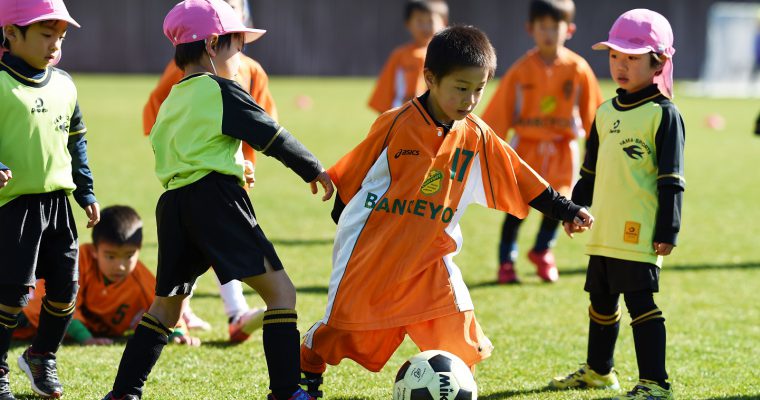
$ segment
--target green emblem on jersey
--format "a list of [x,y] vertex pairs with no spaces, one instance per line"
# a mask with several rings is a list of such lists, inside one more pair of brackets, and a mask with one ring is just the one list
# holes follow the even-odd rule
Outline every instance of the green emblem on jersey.
[[552,96],[546,96],[541,99],[540,104],[540,110],[542,114],[548,114],[552,113],[556,109],[557,103],[556,97]]
[[433,169],[431,170],[426,178],[423,182],[420,190],[422,194],[429,196],[434,194],[441,190],[442,184],[443,174],[441,171]]

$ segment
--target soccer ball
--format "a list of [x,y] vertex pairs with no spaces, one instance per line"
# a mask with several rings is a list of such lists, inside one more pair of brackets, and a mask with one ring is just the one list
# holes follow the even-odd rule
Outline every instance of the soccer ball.
[[477,387],[470,370],[464,362],[455,355],[445,351],[437,350],[430,350],[418,354],[412,357],[402,365],[396,376],[393,396],[393,400],[477,400]]

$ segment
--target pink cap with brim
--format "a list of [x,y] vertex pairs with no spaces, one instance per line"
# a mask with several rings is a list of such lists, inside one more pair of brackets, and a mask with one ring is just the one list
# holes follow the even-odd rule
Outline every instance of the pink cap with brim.
[[628,54],[645,54],[653,52],[666,57],[662,73],[654,77],[654,82],[658,84],[660,91],[669,98],[673,98],[673,63],[672,59],[675,53],[673,45],[673,34],[671,26],[667,19],[659,13],[646,9],[635,9],[623,13],[615,22],[609,32],[609,37],[607,41],[596,43],[591,47],[595,50],[604,50],[613,49]]
[[246,44],[259,38],[266,32],[265,30],[249,28],[244,25],[240,17],[229,4],[221,0],[186,0],[177,4],[167,15],[164,21],[163,28],[164,33],[174,46],[206,39],[214,34],[221,35],[232,33],[244,33]]
[[63,0],[0,0],[0,26],[4,26],[13,24],[21,26],[26,26],[37,22],[51,20],[59,20],[67,22],[75,27],[79,28],[80,26],[69,14]]

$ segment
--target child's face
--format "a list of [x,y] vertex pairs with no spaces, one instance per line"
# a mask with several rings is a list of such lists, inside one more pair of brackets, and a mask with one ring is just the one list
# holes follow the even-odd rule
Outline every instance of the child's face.
[[457,68],[440,79],[436,79],[429,70],[425,70],[425,79],[430,90],[430,102],[428,106],[434,118],[444,123],[449,123],[455,120],[461,120],[471,113],[480,101],[486,84],[488,80],[488,72],[485,68],[477,67]]
[[63,40],[65,36],[68,24],[67,22],[58,20],[52,20],[31,24],[25,34],[13,26],[8,26],[4,27],[4,33],[11,46],[11,53],[25,61],[29,65],[37,69],[45,69],[55,59],[60,55]]
[[140,247],[131,244],[117,245],[106,242],[99,242],[94,249],[94,256],[97,261],[101,273],[110,281],[115,283],[121,281],[134,271],[137,265],[139,255]]
[[414,10],[406,22],[407,29],[415,42],[419,45],[426,46],[435,34],[446,27],[444,19],[439,14],[427,12],[419,10]]
[[662,67],[652,66],[650,60],[650,54],[627,54],[610,48],[609,53],[609,63],[611,76],[618,86],[628,92],[635,92],[645,88],[652,84],[655,76]]
[[238,73],[240,65],[240,54],[244,46],[244,39],[242,35],[233,35],[230,45],[226,48],[223,46],[218,46],[213,51],[213,56],[212,56],[217,75],[223,78],[229,79],[233,79]]
[[564,46],[565,41],[572,37],[575,30],[575,25],[571,23],[569,24],[565,21],[558,21],[550,16],[542,16],[528,23],[527,30],[534,40],[536,45],[541,52],[556,52],[558,48]]

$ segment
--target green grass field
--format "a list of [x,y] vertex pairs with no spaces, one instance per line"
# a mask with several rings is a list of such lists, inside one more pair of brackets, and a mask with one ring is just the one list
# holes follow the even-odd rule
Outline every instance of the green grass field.
[[[760,399],[760,310],[756,297],[760,291],[760,206],[760,177],[756,166],[760,157],[760,139],[750,134],[758,108],[756,101],[699,99],[679,96],[676,100],[687,124],[687,187],[679,247],[665,260],[660,294],[655,297],[668,322],[668,368],[678,399]],[[562,278],[555,285],[540,284],[524,256],[517,265],[525,284],[506,287],[494,285],[498,240],[503,214],[474,206],[463,219],[464,249],[457,259],[471,290],[479,321],[496,347],[493,356],[478,366],[476,377],[482,399],[598,399],[611,397],[612,392],[546,392],[542,389],[553,375],[569,373],[585,360],[588,300],[583,288],[586,258],[583,253],[584,237],[560,238],[556,250]],[[153,173],[153,156],[148,142],[141,134],[141,107],[158,77],[130,76],[76,75],[80,102],[89,130],[89,153],[100,205],[127,204],[136,208],[145,220],[145,242],[141,259],[152,268],[156,263],[155,203],[162,190]],[[322,203],[298,177],[275,160],[260,156],[252,199],[262,227],[274,243],[298,289],[299,329],[303,332],[324,314],[334,226],[329,216],[332,202]],[[199,334],[204,342],[200,349],[168,345],[146,385],[145,399],[264,399],[269,384],[260,336],[239,346],[228,346],[226,320],[217,290],[209,273],[202,277],[192,303],[196,313],[213,323],[213,331]],[[375,115],[364,106],[372,84],[370,79],[273,78],[270,86],[278,104],[282,124],[295,133],[328,167],[364,137]],[[84,347],[68,344],[58,353],[59,369],[68,399],[100,399],[111,387],[124,346]],[[329,399],[390,399],[395,370],[417,349],[407,340],[380,374],[369,373],[350,361],[328,369],[324,388]],[[617,346],[616,360],[622,386],[629,390],[638,378],[631,333],[626,314]],[[35,398],[13,361],[12,385],[19,399]],[[522,230],[520,249],[530,249],[539,219],[532,213]],[[726,119],[725,131],[711,131],[704,126],[705,115],[719,113]],[[82,210],[75,211],[82,241],[90,241]],[[296,108],[296,96],[308,94],[314,101],[309,111]],[[15,343],[8,358],[15,360],[25,344]],[[264,304],[251,290],[247,296],[251,305]],[[607,98],[614,93],[609,83],[603,88]],[[487,96],[494,90],[496,83],[489,84]]]

